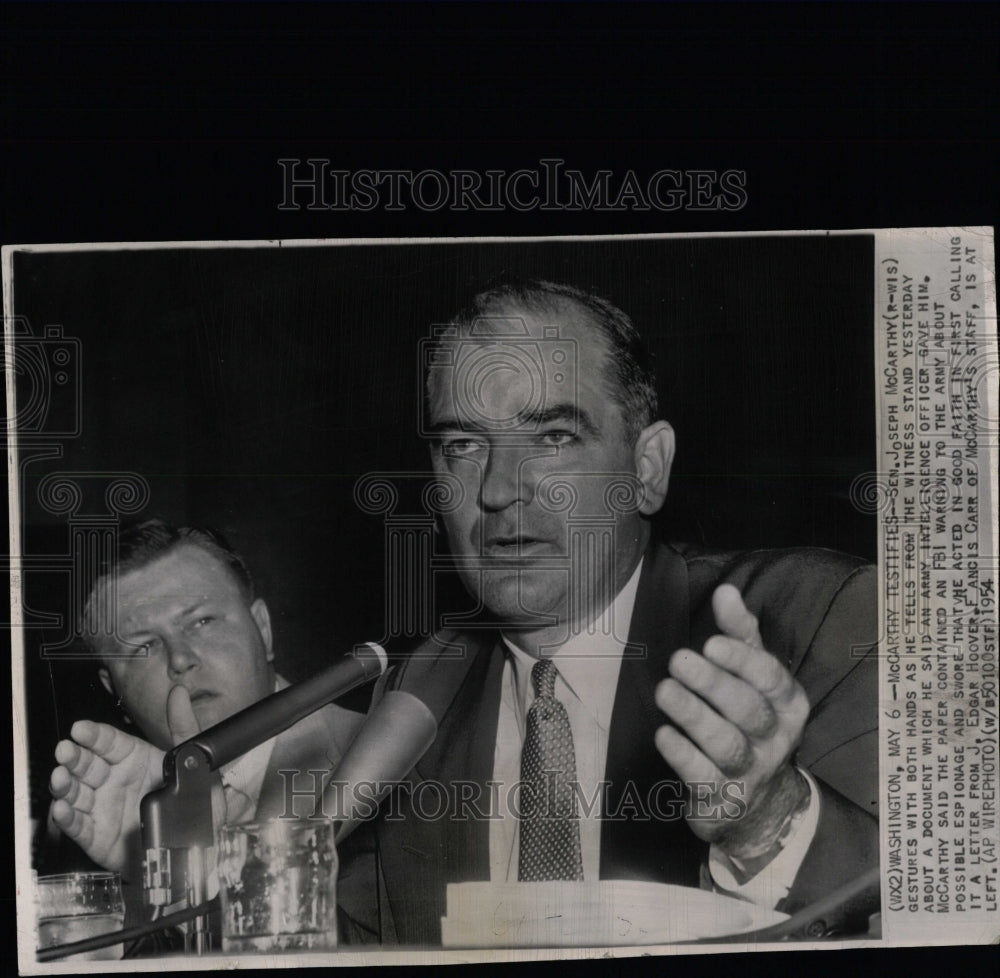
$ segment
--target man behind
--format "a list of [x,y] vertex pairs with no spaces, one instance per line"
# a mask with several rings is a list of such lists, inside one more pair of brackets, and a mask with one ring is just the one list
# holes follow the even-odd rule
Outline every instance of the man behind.
[[[84,610],[82,634],[100,663],[99,678],[142,737],[84,719],[73,724],[70,740],[59,741],[55,753],[58,764],[50,777],[51,821],[101,867],[122,873],[132,913],[137,912],[141,875],[139,804],[143,796],[161,784],[163,752],[289,684],[275,673],[272,631],[267,605],[255,594],[251,576],[242,558],[215,531],[194,527],[176,527],[152,519],[120,533],[116,560],[99,576]],[[332,770],[350,743],[363,716],[330,704],[222,769],[223,799],[216,799],[215,821],[235,823],[278,817],[285,810],[284,781],[278,771]]]
[[[875,608],[874,570],[858,560],[822,550],[724,552],[654,543],[649,520],[664,504],[674,451],[674,432],[659,416],[650,360],[630,319],[607,301],[568,286],[536,281],[480,293],[428,356],[427,399],[433,470],[459,491],[443,519],[456,568],[478,605],[478,617],[456,630],[443,629],[424,651],[450,646],[459,655],[414,655],[388,682],[432,698],[439,717],[439,735],[414,772],[412,783],[456,785],[499,818],[427,817],[417,807],[418,790],[402,793],[378,825],[379,938],[407,944],[440,943],[446,884],[468,880],[637,879],[715,888],[791,913],[877,864]],[[506,788],[521,781],[521,805],[512,802]]]

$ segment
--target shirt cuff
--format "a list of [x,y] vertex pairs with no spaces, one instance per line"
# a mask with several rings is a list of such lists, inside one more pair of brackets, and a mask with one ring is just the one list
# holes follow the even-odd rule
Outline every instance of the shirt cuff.
[[787,897],[817,830],[820,812],[820,795],[817,784],[807,771],[797,768],[809,785],[810,794],[808,806],[795,825],[781,852],[757,874],[741,885],[737,879],[743,875],[734,861],[716,845],[711,846],[709,852],[709,871],[713,884],[720,891],[764,907],[773,908]]

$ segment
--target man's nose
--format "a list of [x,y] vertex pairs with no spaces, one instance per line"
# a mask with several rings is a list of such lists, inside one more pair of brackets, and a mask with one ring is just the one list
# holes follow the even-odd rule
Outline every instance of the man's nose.
[[532,494],[527,475],[528,467],[523,465],[524,453],[516,447],[494,445],[490,448],[485,465],[480,492],[482,509],[488,511],[501,511],[518,502],[525,503],[529,502]]
[[168,668],[171,674],[176,676],[182,674],[200,663],[199,655],[193,646],[184,635],[172,636],[166,641],[168,657]]

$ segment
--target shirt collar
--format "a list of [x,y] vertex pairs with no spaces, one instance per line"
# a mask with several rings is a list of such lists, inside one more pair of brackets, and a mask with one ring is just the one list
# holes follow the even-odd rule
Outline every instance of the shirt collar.
[[[568,691],[591,711],[602,728],[609,729],[620,665],[634,608],[644,557],[628,581],[615,598],[598,620],[592,633],[586,630],[573,636],[551,654]],[[502,635],[513,667],[517,701],[521,706],[523,716],[533,695],[530,679],[530,671],[537,659],[514,645],[507,635]]]

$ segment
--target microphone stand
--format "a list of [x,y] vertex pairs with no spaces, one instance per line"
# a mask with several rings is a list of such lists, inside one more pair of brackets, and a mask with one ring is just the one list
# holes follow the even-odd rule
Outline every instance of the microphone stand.
[[[212,787],[222,781],[213,771],[210,755],[196,739],[173,748],[164,758],[164,786],[146,795],[140,805],[140,820],[145,853],[143,881],[147,904],[152,907],[165,908],[184,901],[188,907],[196,907],[205,902],[207,877],[206,866],[208,852],[215,844],[211,799]],[[206,915],[194,917],[191,929],[183,928],[185,952],[190,954],[193,940],[195,954],[201,955],[211,949]]]
[[[143,882],[147,905],[164,909],[182,902],[189,908],[205,904],[209,854],[215,843],[211,796],[213,787],[222,783],[214,771],[275,736],[343,694],[384,673],[387,663],[386,653],[381,647],[368,643],[306,681],[277,692],[177,746],[164,756],[164,786],[145,795],[140,804],[141,843],[145,852]],[[185,930],[185,951],[190,953],[193,938],[194,952],[200,955],[211,949],[206,914],[194,918],[193,935]]]

